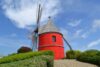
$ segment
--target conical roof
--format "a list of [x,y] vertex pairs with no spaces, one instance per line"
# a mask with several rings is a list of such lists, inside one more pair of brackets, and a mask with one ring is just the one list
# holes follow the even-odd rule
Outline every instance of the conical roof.
[[58,28],[54,25],[50,18],[49,17],[48,23],[39,28],[39,34],[40,34],[48,32],[59,32]]

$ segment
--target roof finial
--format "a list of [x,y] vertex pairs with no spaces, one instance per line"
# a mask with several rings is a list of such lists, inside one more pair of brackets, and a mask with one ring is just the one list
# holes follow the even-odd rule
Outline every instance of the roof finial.
[[51,16],[47,17],[50,19],[51,19]]

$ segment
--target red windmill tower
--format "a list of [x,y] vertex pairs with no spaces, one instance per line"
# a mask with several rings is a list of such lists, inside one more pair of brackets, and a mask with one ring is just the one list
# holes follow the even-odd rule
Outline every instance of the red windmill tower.
[[49,22],[45,25],[41,27],[39,27],[39,23],[41,18],[42,12],[42,8],[40,4],[39,5],[38,12],[37,16],[38,14],[37,19],[37,24],[36,28],[31,34],[31,35],[33,46],[32,48],[38,49],[39,51],[46,50],[50,50],[54,52],[54,58],[56,59],[60,59],[64,58],[64,47],[63,40],[66,42],[70,49],[71,51],[72,49],[70,45],[65,38],[64,38],[62,33],[60,33],[60,32],[56,27],[51,20],[50,16],[48,21]]
[[63,40],[63,36],[56,27],[56,25],[55,27],[51,20],[49,16],[49,18],[48,23],[45,25],[39,28],[39,44],[38,49],[39,51],[44,50],[50,50],[54,52],[55,59],[59,59],[64,58],[64,49]]

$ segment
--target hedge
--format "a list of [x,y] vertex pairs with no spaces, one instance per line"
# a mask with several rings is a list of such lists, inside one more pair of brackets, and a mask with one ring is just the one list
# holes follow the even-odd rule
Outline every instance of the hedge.
[[81,53],[81,52],[77,50],[72,50],[74,51],[70,50],[66,52],[66,59],[76,59]]
[[92,50],[94,49],[90,50],[87,50],[83,52],[83,54],[90,57],[91,55],[91,57],[95,56],[99,56],[98,55],[100,56],[100,55],[99,55],[100,51],[96,50]]
[[33,58],[22,60],[14,62],[4,64],[0,64],[0,67],[53,67],[53,56],[45,55],[41,55],[43,56],[37,56]]
[[47,67],[47,64],[45,60],[39,59],[37,58],[39,57],[35,58],[34,58],[23,60],[18,61],[4,64],[0,64],[0,67]]
[[1,58],[0,59],[0,64],[5,63],[7,63],[17,61],[26,59],[31,58],[36,56],[45,55],[49,55],[53,56],[53,52],[51,51],[40,51],[38,52],[34,52],[22,53],[9,56],[8,56]]
[[40,59],[41,59],[45,60],[47,63],[47,67],[53,67],[54,63],[54,57],[53,56],[45,55],[43,57],[42,55],[42,59],[41,56]]
[[98,65],[100,66],[100,52],[96,50],[88,50],[84,52],[78,57],[77,58],[78,61],[86,62]]
[[86,62],[98,65],[100,66],[100,56],[96,56],[90,57],[89,56],[82,55],[76,59],[83,62]]

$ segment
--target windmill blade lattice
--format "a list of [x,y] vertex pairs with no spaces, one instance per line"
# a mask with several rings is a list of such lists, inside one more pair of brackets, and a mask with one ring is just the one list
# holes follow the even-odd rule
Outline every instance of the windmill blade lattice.
[[42,13],[42,9],[41,4],[39,4],[38,9],[37,17],[37,21],[35,22],[37,22],[36,29],[31,33],[32,37],[31,35],[32,38],[31,38],[33,46],[32,47],[33,50],[37,50],[38,44],[38,32],[39,24],[41,17]]
[[31,40],[31,47],[33,51],[36,51],[37,47],[37,36],[35,32],[31,32],[33,33],[29,34],[28,38]]

